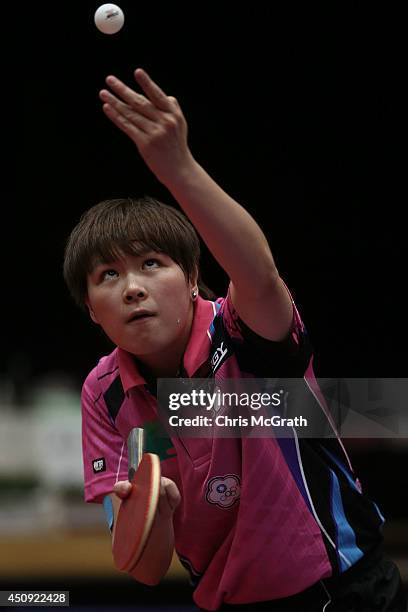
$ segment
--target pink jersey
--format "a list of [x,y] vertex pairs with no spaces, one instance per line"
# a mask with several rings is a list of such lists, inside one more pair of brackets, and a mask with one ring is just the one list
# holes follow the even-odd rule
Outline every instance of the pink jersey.
[[[133,356],[117,347],[109,356],[103,357],[85,381],[82,396],[83,424],[83,448],[86,501],[102,503],[116,481],[127,479],[127,437],[133,427],[144,427],[148,436],[148,451],[159,453],[163,474],[176,482],[181,494],[181,502],[174,515],[175,547],[182,564],[188,569],[195,585],[194,600],[202,609],[215,610],[223,603],[238,604],[282,598],[298,593],[321,579],[343,571],[352,565],[378,542],[382,517],[372,503],[363,496],[341,445],[335,439],[327,442],[294,439],[258,438],[155,438],[154,431],[159,426],[156,399],[138,370]],[[256,336],[239,318],[228,295],[213,302],[197,298],[191,334],[184,356],[184,376],[239,378],[247,377],[302,376],[308,371],[312,380],[311,356],[306,332],[295,307],[292,329],[286,340],[278,344]]]

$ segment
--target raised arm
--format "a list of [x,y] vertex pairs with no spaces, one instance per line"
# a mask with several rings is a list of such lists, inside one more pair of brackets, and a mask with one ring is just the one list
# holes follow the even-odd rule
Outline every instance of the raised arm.
[[134,77],[144,93],[140,94],[110,75],[106,81],[113,93],[105,89],[100,92],[104,111],[111,120],[133,140],[145,162],[160,181],[167,187],[191,221],[215,258],[230,278],[231,299],[242,320],[254,331],[267,339],[279,341],[287,335],[292,319],[292,304],[285,286],[278,273],[267,241],[262,231],[250,214],[227,194],[220,187],[193,158],[187,142],[187,124],[176,98],[166,95],[144,70],[137,69]]

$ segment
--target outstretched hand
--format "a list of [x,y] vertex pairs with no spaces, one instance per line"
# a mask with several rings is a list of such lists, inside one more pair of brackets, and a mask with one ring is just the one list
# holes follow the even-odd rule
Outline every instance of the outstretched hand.
[[166,95],[144,70],[138,68],[134,74],[135,79],[145,94],[138,93],[113,76],[108,76],[105,81],[112,91],[102,89],[99,94],[103,103],[103,109],[107,117],[135,143],[140,154],[150,169],[163,184],[169,186],[186,173],[194,161],[187,143],[187,124],[176,98]]

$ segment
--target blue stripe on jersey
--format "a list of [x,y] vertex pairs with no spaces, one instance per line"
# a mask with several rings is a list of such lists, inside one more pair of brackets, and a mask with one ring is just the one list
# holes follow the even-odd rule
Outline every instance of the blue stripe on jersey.
[[[213,324],[214,319],[213,319],[210,325],[209,329],[211,336],[213,336],[215,332],[214,323]],[[222,305],[217,302],[212,302],[212,303],[215,307],[216,311],[216,315],[215,316],[217,315]]]
[[330,468],[331,484],[331,502],[333,518],[336,524],[337,536],[337,540],[336,544],[339,552],[338,558],[341,573],[351,566],[345,562],[344,557],[348,559],[351,565],[364,556],[362,550],[356,546],[356,542],[355,533],[347,519],[344,510],[338,478],[334,472]]
[[[346,468],[339,460],[336,456],[332,454],[329,450],[322,446],[321,447],[332,460],[339,468],[346,477],[351,486],[360,493],[360,491],[356,483],[353,479],[350,473]],[[375,502],[372,501],[373,504],[382,522],[385,523],[385,519]]]
[[339,468],[346,477],[350,485],[356,490],[360,493],[356,483],[351,476],[350,472],[345,467],[336,456],[327,449],[321,445],[321,447],[325,452]]
[[313,510],[310,504],[310,500],[305,487],[301,471],[299,465],[297,452],[294,438],[276,438],[282,453],[300,492],[312,515],[313,515]]
[[106,495],[103,500],[103,505],[105,512],[106,517],[110,531],[112,531],[114,518],[113,507],[112,501],[109,495]]

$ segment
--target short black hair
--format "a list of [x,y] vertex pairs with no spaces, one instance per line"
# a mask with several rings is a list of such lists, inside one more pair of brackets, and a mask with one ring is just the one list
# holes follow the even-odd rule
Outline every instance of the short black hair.
[[199,272],[200,244],[198,236],[193,226],[184,214],[176,209],[153,198],[146,196],[138,199],[129,198],[105,200],[95,205],[84,213],[70,235],[65,250],[63,272],[65,281],[72,296],[78,305],[84,309],[87,292],[87,278],[97,263],[111,263],[123,254],[140,255],[151,250],[167,254],[180,266],[187,280],[198,270],[198,287],[203,298],[214,299],[215,295],[201,280]]

